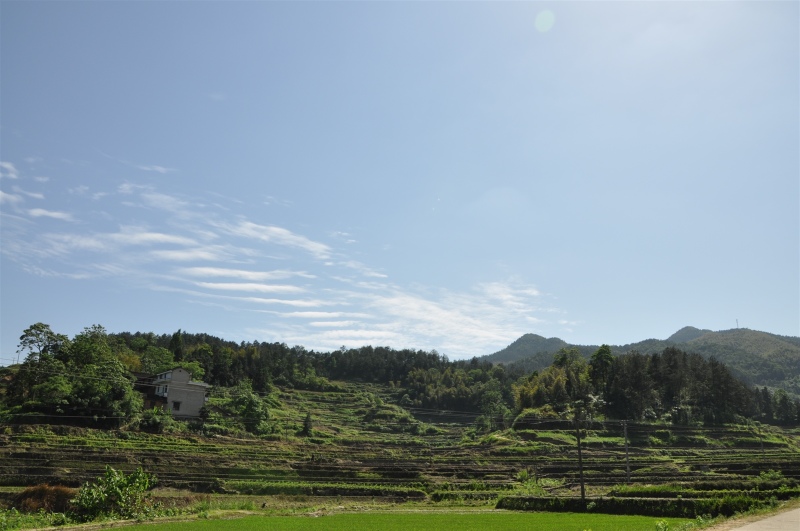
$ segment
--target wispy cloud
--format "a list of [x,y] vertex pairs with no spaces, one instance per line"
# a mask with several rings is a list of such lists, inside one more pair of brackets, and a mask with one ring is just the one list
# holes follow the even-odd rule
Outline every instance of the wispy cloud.
[[337,328],[346,328],[354,326],[360,323],[357,321],[312,321],[307,324],[312,327]]
[[214,250],[203,248],[194,248],[196,249],[168,250],[155,250],[150,252],[150,256],[157,259],[169,261],[181,261],[185,262],[192,261],[220,261],[225,259],[225,256]]
[[136,168],[145,171],[151,172],[155,172],[161,174],[166,174],[178,171],[174,168],[170,168],[158,165],[137,165]]
[[23,189],[17,186],[13,186],[13,191],[31,198],[41,200],[45,199],[44,194],[39,192],[30,192]]
[[99,252],[107,251],[108,247],[106,243],[92,235],[70,234],[59,234],[49,233],[43,235],[36,241],[34,245],[28,248],[33,255],[42,256],[59,256],[68,255],[74,252],[90,251]]
[[203,288],[216,290],[239,291],[243,291],[257,293],[300,293],[306,291],[302,288],[297,286],[287,285],[262,284],[254,283],[224,283],[196,282],[195,285]]
[[350,317],[355,318],[369,318],[371,315],[364,313],[342,312],[310,311],[301,311],[299,312],[286,312],[281,314],[282,317],[293,318],[318,319]]
[[[208,202],[164,192],[151,184],[125,183],[106,193],[102,215],[105,224],[124,219],[117,230],[91,231],[91,223],[69,225],[69,230],[38,234],[21,223],[13,241],[2,250],[15,255],[30,272],[73,278],[119,278],[144,289],[176,292],[185,301],[241,313],[242,328],[250,333],[261,329],[265,319],[271,328],[267,337],[320,350],[381,344],[401,348],[434,348],[457,358],[494,352],[523,334],[549,323],[539,289],[514,279],[480,283],[458,290],[433,290],[420,286],[405,286],[389,282],[389,275],[349,256],[350,234],[327,231],[333,246],[278,225],[262,223],[238,213],[236,218]],[[59,208],[24,210],[26,215],[73,221],[73,215]],[[96,205],[88,188],[80,194],[71,194],[70,203]],[[24,203],[28,195],[7,193],[0,196],[4,204]],[[114,210],[115,203],[137,208]]]
[[58,211],[52,211],[40,208],[36,208],[28,210],[28,214],[32,217],[37,218],[41,217],[45,217],[67,221],[74,221],[72,214],[66,212]]
[[149,231],[145,229],[134,227],[122,227],[119,233],[110,234],[108,237],[113,240],[126,245],[174,244],[188,246],[198,244],[195,240],[183,236]]
[[0,161],[0,178],[18,179],[19,175],[18,171],[13,163],[4,161]]
[[179,273],[195,277],[216,277],[235,278],[245,280],[256,281],[279,280],[295,277],[312,278],[316,278],[316,276],[302,271],[289,271],[285,270],[263,271],[257,271],[212,267],[191,267],[178,270]]
[[140,195],[146,205],[155,208],[172,212],[180,212],[189,205],[184,201],[175,197],[166,194],[155,192],[147,192]]
[[341,231],[334,231],[330,233],[332,238],[339,240],[347,244],[353,244],[357,243],[357,240],[353,238],[353,236],[349,233]]
[[345,267],[358,271],[363,275],[367,277],[376,278],[388,278],[388,275],[376,271],[370,268],[364,264],[360,262],[353,260],[349,260],[341,263]]
[[235,225],[231,225],[221,227],[231,234],[238,236],[303,250],[308,252],[319,259],[327,259],[331,254],[331,248],[327,245],[312,240],[304,236],[296,234],[282,227],[261,225],[248,221],[243,221]]
[[4,192],[0,189],[0,204],[16,204],[22,202],[23,198],[21,196]]

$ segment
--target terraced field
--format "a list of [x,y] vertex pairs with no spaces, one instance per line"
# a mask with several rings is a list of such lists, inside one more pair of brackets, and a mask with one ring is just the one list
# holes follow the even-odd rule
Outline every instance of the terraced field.
[[[569,496],[578,493],[579,475],[575,430],[571,422],[542,421],[518,431],[507,430],[487,435],[474,434],[472,415],[419,410],[409,413],[392,404],[388,388],[343,383],[341,392],[284,391],[279,397],[283,407],[272,412],[275,433],[262,437],[203,436],[191,434],[157,435],[128,431],[102,431],[63,426],[0,426],[0,484],[12,488],[44,483],[77,486],[100,475],[106,465],[130,472],[139,466],[158,477],[159,485],[193,492],[250,495],[291,495],[311,497],[365,497],[398,500],[418,499],[491,503],[501,494],[521,494]],[[588,496],[605,495],[620,484],[637,485],[680,483],[702,489],[703,483],[726,481],[748,482],[769,470],[778,471],[786,478],[800,479],[800,438],[797,433],[760,426],[716,428],[628,425],[630,478],[626,470],[626,455],[622,425],[615,422],[588,422],[582,434],[584,475]],[[306,411],[315,419],[312,437],[297,436]]]

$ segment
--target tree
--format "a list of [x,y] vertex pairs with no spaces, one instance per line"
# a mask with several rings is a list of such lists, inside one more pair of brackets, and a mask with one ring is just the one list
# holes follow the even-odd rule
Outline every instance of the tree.
[[169,346],[169,350],[173,353],[175,361],[183,361],[185,354],[185,349],[182,331],[180,329],[174,333],[170,341]]
[[312,418],[310,412],[308,412],[305,417],[301,434],[302,435],[307,437],[312,435],[313,427],[313,423]]
[[169,370],[175,367],[174,354],[170,351],[164,348],[153,346],[147,346],[144,351],[140,356],[142,372],[152,375]]
[[260,396],[253,392],[250,380],[244,380],[237,385],[232,403],[244,426],[247,431],[258,434],[268,432],[269,428],[267,424],[269,417],[269,411]]
[[633,352],[615,358],[612,367],[608,385],[607,408],[615,417],[623,419],[639,420],[643,418],[645,410],[652,407],[655,395],[654,390],[654,384],[648,371],[648,356]]
[[611,348],[604,343],[591,357],[589,364],[590,366],[590,379],[595,393],[604,393],[613,362],[613,357],[611,352]]
[[48,326],[38,323],[25,331],[20,341],[20,351],[28,351],[28,356],[8,389],[8,399],[10,404],[19,406],[24,413],[36,413],[50,415],[66,415],[70,417],[70,421],[111,427],[120,425],[132,419],[141,409],[142,397],[133,390],[132,383],[125,368],[111,350],[105,329],[98,325],[86,328],[71,341],[67,341],[65,336],[52,333]]
[[36,361],[44,355],[55,356],[65,348],[68,344],[68,340],[67,336],[53,332],[49,325],[39,322],[28,327],[23,333],[19,341],[17,353],[26,355],[26,360]]

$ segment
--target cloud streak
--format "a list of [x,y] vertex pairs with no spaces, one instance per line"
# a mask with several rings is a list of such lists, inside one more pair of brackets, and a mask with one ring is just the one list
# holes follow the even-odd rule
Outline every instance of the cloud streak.
[[0,179],[6,178],[9,179],[18,179],[19,175],[18,171],[13,163],[4,161],[0,161]]
[[52,211],[40,208],[37,208],[28,210],[28,214],[32,217],[37,218],[44,217],[66,221],[74,221],[72,214],[66,212],[58,211]]
[[230,234],[244,238],[262,241],[305,251],[309,253],[319,260],[330,258],[332,250],[328,245],[316,242],[304,236],[296,234],[282,227],[262,225],[248,221],[243,221],[235,225],[223,227]]

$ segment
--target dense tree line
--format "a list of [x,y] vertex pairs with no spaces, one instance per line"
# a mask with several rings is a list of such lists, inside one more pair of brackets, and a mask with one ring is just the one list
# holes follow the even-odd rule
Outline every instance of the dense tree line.
[[275,386],[317,390],[337,390],[336,379],[387,384],[396,390],[399,403],[406,407],[477,412],[488,429],[509,425],[516,414],[569,418],[579,410],[597,418],[667,421],[678,424],[717,424],[749,418],[776,424],[797,424],[800,405],[782,390],[752,389],[733,376],[723,363],[671,347],[650,355],[633,352],[617,356],[604,344],[588,357],[577,349],[560,349],[549,367],[529,373],[522,364],[496,365],[476,359],[452,362],[438,352],[384,347],[342,348],[332,352],[316,352],[282,343],[252,342],[235,343],[205,334],[191,334],[179,330],[173,334],[131,333],[109,334],[100,326],[89,327],[72,339],[51,330],[40,322],[23,331],[19,352],[26,358],[14,373],[8,371],[2,399],[6,410],[21,414],[58,415],[106,426],[116,425],[141,413],[141,398],[133,389],[134,374],[155,374],[181,365],[196,378],[219,388],[235,388],[248,397],[235,405],[253,419],[253,431],[267,415],[253,397],[267,395]]
[[750,388],[731,374],[727,367],[714,358],[706,359],[696,353],[689,353],[670,346],[661,352],[648,355],[635,352],[613,357],[605,344],[587,361],[575,350],[562,350],[556,355],[554,364],[540,372],[536,372],[514,386],[514,397],[517,410],[531,409],[540,411],[544,415],[565,415],[577,409],[608,418],[639,420],[664,420],[677,424],[705,423],[714,425],[749,418],[766,422],[788,425],[797,423],[800,412],[800,401],[792,401],[784,390],[770,391],[766,388]]

